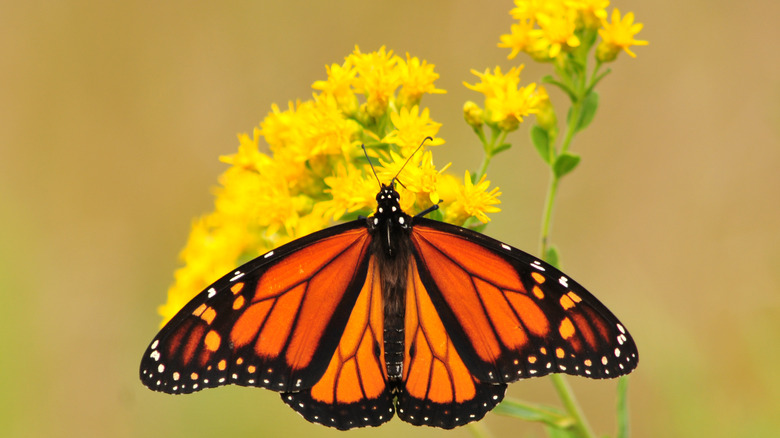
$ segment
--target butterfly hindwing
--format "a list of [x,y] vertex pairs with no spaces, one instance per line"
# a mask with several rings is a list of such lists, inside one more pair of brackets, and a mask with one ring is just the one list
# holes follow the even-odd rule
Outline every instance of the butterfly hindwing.
[[257,386],[279,391],[292,391],[312,387],[324,374],[338,344],[367,275],[369,235],[362,221],[355,221],[315,233],[274,250],[249,262],[219,280],[197,296],[166,324],[147,349],[141,364],[141,381],[151,389],[171,393],[186,393],[230,383],[247,386]]
[[384,360],[383,319],[383,296],[375,258],[371,256],[365,283],[355,304],[339,343],[322,378],[309,390],[281,394],[284,401],[308,420],[344,430],[364,426],[377,426],[391,419],[393,415],[393,396],[387,384],[387,373]]
[[478,233],[452,225],[417,217],[412,237],[422,282],[447,331],[469,370],[479,381],[489,383],[505,383],[524,378],[560,372],[594,378],[614,377],[628,373],[636,367],[638,358],[635,344],[625,328],[610,311],[581,286],[555,268],[526,253]]

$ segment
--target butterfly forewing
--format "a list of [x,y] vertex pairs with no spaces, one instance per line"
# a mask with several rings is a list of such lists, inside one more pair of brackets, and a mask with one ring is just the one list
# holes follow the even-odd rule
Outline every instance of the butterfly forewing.
[[638,358],[635,344],[625,328],[610,311],[582,287],[553,267],[519,250],[469,230],[439,222],[418,218],[412,234],[421,279],[448,333],[470,371],[482,382],[502,383],[558,372],[595,378],[614,377],[628,373],[636,367]]
[[[369,236],[362,222],[354,222],[318,232],[279,248],[246,264],[219,280],[196,297],[171,320],[151,343],[141,363],[141,381],[151,389],[171,393],[186,393],[230,383],[286,391],[309,388],[319,381],[327,367],[365,281],[368,265]],[[343,270],[344,265],[353,267],[348,273]]]

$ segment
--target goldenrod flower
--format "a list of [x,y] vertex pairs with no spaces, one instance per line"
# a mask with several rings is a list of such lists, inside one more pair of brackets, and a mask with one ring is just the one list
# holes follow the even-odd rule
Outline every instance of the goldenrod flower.
[[434,81],[439,78],[438,74],[434,72],[434,64],[428,64],[424,59],[421,63],[417,57],[412,57],[407,53],[407,61],[399,60],[398,65],[400,71],[401,89],[398,96],[397,103],[399,107],[412,107],[418,105],[423,94],[442,94],[447,92],[434,86]]
[[401,83],[401,72],[396,68],[399,58],[393,55],[392,49],[388,53],[383,45],[379,51],[366,54],[361,53],[358,47],[347,59],[354,67],[358,75],[355,79],[353,84],[355,91],[366,95],[366,110],[369,116],[377,118],[385,114],[392,96]]
[[518,67],[513,67],[504,75],[498,65],[491,74],[488,68],[483,74],[473,69],[472,68],[471,73],[477,76],[481,79],[480,83],[472,85],[465,82],[462,83],[468,88],[481,93],[487,98],[494,97],[508,88],[515,87],[520,83],[520,73],[525,66],[521,65]]
[[497,47],[510,48],[511,51],[507,58],[513,60],[520,51],[524,51],[532,46],[535,40],[532,38],[530,33],[533,27],[533,22],[529,20],[522,20],[520,23],[512,24],[510,28],[510,34],[504,34],[500,36],[500,42]]
[[266,165],[270,162],[271,158],[266,155],[259,152],[258,146],[261,133],[260,128],[254,128],[252,139],[244,133],[238,135],[239,142],[238,153],[230,155],[224,155],[219,157],[220,161],[241,169],[257,171],[262,167]]
[[325,184],[329,187],[324,191],[331,194],[332,199],[324,201],[325,209],[325,216],[334,220],[338,220],[346,213],[351,213],[360,210],[366,210],[372,208],[376,203],[375,198],[378,187],[373,176],[367,177],[358,168],[351,164],[339,163],[336,168],[335,175],[325,178]]
[[505,131],[511,131],[516,129],[526,116],[536,113],[540,97],[536,91],[536,84],[532,83],[525,87],[519,87],[521,66],[519,68],[513,67],[507,74],[502,74],[500,68],[496,66],[494,74],[487,70],[483,73],[472,70],[473,74],[477,75],[482,81],[478,84],[472,85],[464,83],[466,87],[485,94],[485,101],[486,121]]
[[325,81],[320,80],[313,83],[312,88],[322,91],[322,95],[331,96],[336,99],[342,112],[349,115],[357,111],[358,107],[358,101],[352,86],[356,76],[357,71],[351,67],[349,60],[342,65],[334,64],[325,67],[329,78]]
[[649,44],[648,41],[639,40],[635,40],[634,37],[643,27],[643,23],[634,23],[634,15],[631,11],[625,15],[621,21],[619,10],[615,7],[611,17],[612,21],[610,24],[606,19],[602,19],[603,28],[598,31],[603,40],[597,49],[597,58],[602,61],[606,62],[614,60],[617,56],[618,52],[622,49],[632,57],[637,57],[629,48],[633,45],[641,46]]
[[403,106],[398,113],[394,112],[390,114],[391,122],[395,128],[381,140],[383,143],[394,144],[400,146],[402,155],[407,157],[413,153],[419,146],[422,140],[430,136],[432,140],[425,142],[426,146],[436,146],[444,143],[443,139],[435,137],[442,124],[432,121],[429,115],[429,109],[425,108],[420,114],[418,105],[409,109]]
[[495,205],[501,203],[497,198],[501,194],[497,187],[487,191],[490,184],[485,175],[475,184],[472,183],[470,174],[467,170],[465,173],[464,184],[457,192],[457,198],[447,209],[445,215],[445,220],[454,223],[463,223],[469,217],[474,216],[483,223],[487,223],[491,219],[485,214],[501,211]]
[[517,20],[535,20],[538,13],[551,12],[558,10],[563,7],[563,0],[514,0],[515,6],[509,13]]
[[541,27],[538,29],[532,29],[529,33],[530,38],[534,40],[530,46],[530,51],[544,54],[550,58],[555,58],[560,54],[562,50],[567,50],[581,45],[579,39],[575,33],[577,20],[578,16],[576,11],[571,9],[562,9],[553,13],[540,13],[536,15],[537,24]]

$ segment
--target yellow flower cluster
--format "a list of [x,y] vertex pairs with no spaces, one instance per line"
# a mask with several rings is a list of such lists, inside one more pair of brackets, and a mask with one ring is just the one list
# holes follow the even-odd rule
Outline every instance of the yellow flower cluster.
[[620,20],[620,13],[616,8],[612,14],[612,23],[608,23],[606,9],[609,5],[609,0],[514,0],[515,6],[509,13],[518,21],[511,26],[510,33],[501,36],[499,46],[511,49],[508,59],[513,59],[520,51],[525,52],[538,61],[546,61],[553,60],[563,53],[567,53],[579,47],[584,39],[589,39],[588,35],[597,29],[602,38],[600,51],[597,55],[602,62],[614,60],[620,50],[624,50],[632,56],[636,56],[628,48],[633,45],[647,45],[646,41],[633,40],[633,36],[641,30],[642,24],[633,24],[633,13],[628,13],[623,21]]
[[[381,181],[387,184],[395,175],[403,185],[398,185],[403,209],[411,215],[440,202],[441,216],[451,223],[462,224],[472,215],[484,223],[489,220],[486,213],[498,212],[498,188],[491,189],[484,177],[474,185],[468,172],[464,180],[443,173],[450,165],[437,169],[429,147],[443,144],[444,140],[436,136],[441,125],[432,120],[428,109],[419,106],[423,95],[445,93],[433,85],[438,76],[433,65],[407,54],[405,60],[382,47],[377,52],[363,53],[357,48],[342,63],[326,67],[327,78],[313,83],[316,92],[310,100],[291,102],[284,110],[275,105],[252,135],[240,134],[237,153],[220,159],[231,166],[219,178],[214,211],[195,221],[187,243],[181,254],[184,266],[176,271],[174,283],[168,291],[168,302],[158,309],[165,322],[198,292],[234,267],[273,248],[328,226],[332,221],[370,215],[376,205],[375,197],[379,187],[359,145],[364,144]],[[269,153],[261,152],[260,138],[267,142]],[[425,137],[431,137],[422,151],[416,151]]]
[[473,85],[464,82],[465,86],[484,95],[485,99],[484,111],[476,104],[472,102],[467,102],[463,109],[467,122],[473,126],[477,126],[484,122],[507,132],[515,130],[525,117],[538,112],[540,103],[547,99],[547,93],[544,87],[537,87],[535,82],[520,88],[520,73],[523,68],[522,64],[520,67],[513,67],[506,73],[502,73],[500,67],[496,67],[492,73],[487,69],[483,74],[475,70],[470,71],[480,78],[481,82]]

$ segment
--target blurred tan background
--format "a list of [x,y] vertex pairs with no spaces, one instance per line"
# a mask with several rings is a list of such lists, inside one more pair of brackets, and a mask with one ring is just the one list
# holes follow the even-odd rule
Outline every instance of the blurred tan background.
[[[452,160],[456,175],[480,162],[481,149],[461,115],[463,101],[480,97],[460,84],[475,81],[468,69],[513,65],[496,45],[500,34],[509,32],[511,1],[348,1],[330,5],[326,2],[223,2],[217,7],[178,2],[4,2],[0,19],[0,268],[2,344],[0,351],[0,436],[46,436],[336,436],[339,432],[305,422],[270,391],[231,387],[178,397],[153,393],[142,386],[137,376],[140,356],[159,326],[156,307],[163,302],[193,217],[210,210],[217,175],[226,168],[216,157],[236,151],[236,133],[250,132],[275,103],[311,96],[311,82],[325,77],[324,64],[341,63],[356,43],[366,52],[384,45],[402,55],[407,52],[433,63],[448,94],[425,98],[447,144],[436,150],[438,166]],[[779,5],[775,1],[620,1],[611,3],[623,12],[634,11],[646,28],[637,36],[651,45],[636,48],[637,60],[623,54],[599,89],[602,103],[594,123],[572,146],[584,158],[579,168],[561,183],[552,237],[561,250],[565,270],[594,292],[629,326],[640,348],[641,362],[629,383],[633,436],[770,436],[780,430],[780,178],[780,63],[777,52]],[[515,146],[492,163],[488,176],[504,192],[502,209],[486,233],[535,252],[547,175],[525,128],[509,137]],[[615,381],[570,380],[597,432],[614,434]],[[508,395],[533,402],[558,403],[549,380],[538,379],[511,384]],[[497,436],[542,437],[541,427],[488,414],[485,424]],[[350,436],[445,436],[443,431],[413,427],[396,420],[381,428],[355,431]],[[520,57],[527,65],[522,82],[537,81],[551,70]],[[446,436],[468,437],[468,429],[457,429]]]

